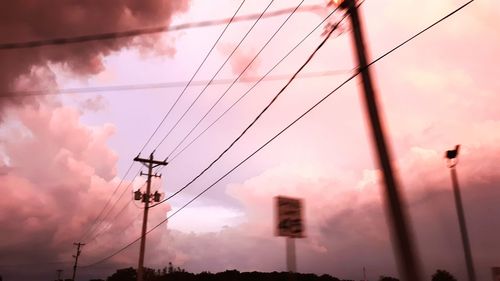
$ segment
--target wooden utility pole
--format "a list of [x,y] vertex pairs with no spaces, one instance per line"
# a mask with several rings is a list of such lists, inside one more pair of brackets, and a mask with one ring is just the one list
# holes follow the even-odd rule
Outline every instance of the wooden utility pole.
[[137,281],[143,281],[143,269],[145,249],[146,237],[148,214],[150,200],[152,199],[152,194],[150,193],[151,185],[151,181],[152,177],[162,177],[159,175],[153,174],[153,169],[156,167],[161,165],[164,166],[168,164],[166,161],[162,161],[154,160],[153,152],[148,159],[139,158],[139,156],[135,157],[134,160],[140,162],[148,168],[148,172],[145,174],[141,172],[141,175],[147,175],[147,189],[145,193],[141,195],[142,200],[145,204],[142,227],[139,258],[138,268],[137,275]]
[[73,255],[74,259],[75,257],[75,262],[73,268],[72,281],[75,281],[76,271],[78,263],[78,259],[81,253],[81,247],[85,245],[85,244],[78,242],[79,243],[74,243],[75,246],[77,246],[77,250],[76,255]]
[[355,0],[344,0],[340,4],[349,14],[352,27],[357,59],[361,76],[364,93],[364,100],[365,109],[369,117],[371,127],[372,139],[374,140],[377,151],[379,165],[383,172],[385,184],[385,202],[392,230],[393,240],[402,279],[406,281],[422,281],[420,268],[410,230],[406,213],[405,205],[401,196],[400,192],[391,163],[391,159],[388,147],[385,138],[384,129],[381,122],[378,110],[376,94],[372,82],[364,41],[361,21],[358,12],[358,8]]

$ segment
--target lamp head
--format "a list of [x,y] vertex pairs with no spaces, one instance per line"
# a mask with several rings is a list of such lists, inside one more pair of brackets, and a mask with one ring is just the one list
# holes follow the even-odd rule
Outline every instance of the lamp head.
[[456,145],[454,150],[447,150],[446,153],[445,157],[450,160],[453,159],[457,158],[460,146],[461,145]]

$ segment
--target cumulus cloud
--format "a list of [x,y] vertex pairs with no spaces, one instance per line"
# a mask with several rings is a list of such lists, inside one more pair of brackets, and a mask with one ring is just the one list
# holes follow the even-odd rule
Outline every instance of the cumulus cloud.
[[[488,61],[499,41],[483,21],[466,16],[467,21],[455,23],[463,33],[455,38],[453,29],[428,35],[431,41],[414,42],[414,48],[407,48],[377,66],[379,86],[391,140],[395,148],[395,160],[415,231],[415,235],[427,276],[440,267],[460,277],[465,277],[460,239],[449,176],[442,153],[457,143],[463,144],[458,169],[473,252],[480,279],[489,278],[489,267],[497,263],[499,225],[496,219],[500,214],[497,207],[499,175],[495,156],[499,154],[500,126],[497,106],[498,79],[481,62]],[[264,158],[288,162],[265,169],[258,163],[261,173],[226,187],[227,194],[239,203],[245,215],[241,224],[209,233],[187,233],[162,227],[153,233],[148,243],[147,266],[163,266],[170,261],[191,271],[236,269],[269,271],[285,269],[285,240],[273,236],[273,196],[280,194],[305,198],[307,237],[297,242],[299,271],[327,273],[343,278],[360,279],[363,266],[367,268],[369,280],[375,280],[380,275],[398,275],[381,196],[380,174],[372,168],[372,160],[359,144],[365,144],[365,128],[356,128],[358,99],[346,96],[320,113],[309,124],[296,130],[292,139],[272,148]],[[88,226],[106,200],[102,191],[116,187],[116,156],[105,144],[115,130],[111,124],[92,128],[81,125],[77,110],[49,102],[17,110],[17,123],[2,136],[1,156],[5,163],[0,169],[1,184],[5,194],[0,201],[2,232],[8,239],[0,239],[2,264],[69,258],[75,252],[71,246],[84,227]],[[118,220],[105,222],[102,227],[110,230],[83,249],[82,264],[92,262],[136,238],[140,228],[140,220],[132,220],[141,212],[131,205]],[[42,61],[62,64],[72,71],[85,75],[98,72],[102,56],[119,48],[112,43],[100,42],[106,50],[84,55],[87,66],[77,70],[77,61],[60,59],[48,49],[34,51],[38,61],[30,61],[9,80],[28,87],[35,77],[55,77]],[[376,25],[369,25],[375,33],[374,50],[385,50],[382,45],[414,31],[416,23],[403,32],[407,18],[397,18],[402,9],[416,10],[412,3],[402,1],[386,11],[383,22],[377,10]],[[103,277],[106,270],[137,264],[137,250],[136,245],[100,266],[81,270],[81,275]],[[315,154],[319,160],[317,164],[305,161],[295,165],[289,159],[292,149],[305,156]],[[484,1],[478,13],[494,13],[497,3]],[[152,214],[150,226],[162,219],[169,206]],[[440,6],[440,12],[454,5],[448,1]],[[386,35],[390,27],[397,27],[393,35]],[[307,87],[316,90],[321,81]],[[440,13],[425,16],[431,20]],[[283,116],[290,108],[278,112]],[[34,268],[31,274],[41,276]],[[76,53],[78,45],[69,49]],[[429,6],[432,0],[419,5]],[[323,163],[340,164],[334,167]]]
[[[168,24],[175,13],[185,11],[188,6],[188,1],[144,1],[130,0],[96,1],[67,1],[57,0],[50,3],[28,0],[3,2],[0,6],[0,42],[17,42],[86,35],[107,32],[123,31],[138,28],[164,25]],[[58,65],[67,71],[80,76],[96,74],[104,69],[103,58],[112,53],[124,48],[138,48],[143,52],[159,52],[163,54],[172,55],[175,51],[173,46],[165,46],[164,41],[159,40],[160,34],[133,38],[124,38],[116,40],[106,40],[67,45],[60,47],[45,47],[29,49],[11,50],[0,51],[0,93],[11,97],[0,100],[0,114],[9,105],[37,103],[33,99],[21,98],[15,98],[15,91],[20,87],[19,83],[23,76],[37,78],[34,69],[47,67],[53,64]],[[35,84],[37,89],[43,87],[43,84]]]
[[[218,232],[206,233],[186,233],[171,231],[168,236],[169,253],[175,256],[171,258],[191,270],[198,271],[206,270],[207,265],[211,270],[222,270],[233,267],[242,270],[285,270],[285,238],[274,237],[273,196],[284,195],[304,198],[305,206],[306,238],[297,241],[299,268],[301,272],[328,273],[341,278],[359,279],[362,267],[367,267],[370,280],[382,275],[398,275],[381,194],[382,188],[380,180],[375,171],[343,171],[332,167],[328,169],[305,165],[292,165],[288,163],[268,170],[241,183],[230,185],[226,191],[244,206],[246,220],[238,226],[226,228]],[[403,186],[419,252],[422,258],[426,276],[430,276],[437,268],[444,268],[461,278],[466,276],[450,178],[441,152],[414,147],[397,166],[403,178]],[[500,195],[498,188],[500,176],[494,168],[486,163],[494,160],[490,151],[500,152],[499,139],[479,147],[465,149],[459,168],[459,173],[474,257],[479,277],[488,278],[489,268],[496,261],[496,238],[499,234],[500,227],[494,218],[500,214],[495,202]]]
[[[490,32],[492,15],[498,11],[498,2],[487,1],[470,7],[454,18],[377,64],[377,82],[391,142],[394,146],[394,161],[405,197],[426,279],[438,268],[446,269],[461,279],[467,278],[449,173],[444,160],[444,151],[462,143],[458,173],[474,259],[479,279],[490,279],[490,267],[498,263],[498,238],[500,227],[496,219],[500,213],[496,203],[500,195],[497,156],[500,152],[500,128],[498,109],[498,80],[494,76],[496,63],[485,66],[498,58],[498,35]],[[356,93],[342,93],[346,96],[334,101],[322,112],[317,111],[308,126],[317,126],[324,141],[314,139],[316,130],[304,127],[289,133],[287,140],[275,146],[265,155],[265,159],[294,159],[288,154],[315,153],[329,160],[319,163],[283,164],[272,167],[246,180],[228,186],[225,191],[240,203],[246,215],[244,224],[214,233],[171,233],[173,246],[188,269],[203,270],[207,267],[219,270],[236,263],[241,270],[285,270],[285,244],[282,238],[273,237],[273,195],[286,195],[305,198],[307,238],[298,241],[298,268],[304,272],[329,273],[341,278],[362,279],[362,267],[367,267],[368,277],[371,281],[382,275],[398,275],[384,208],[379,171],[370,169],[373,160],[365,153],[358,153],[363,134],[352,121],[358,117],[351,107],[346,108],[346,100]],[[367,22],[373,53],[379,54],[458,5],[453,1],[444,1],[437,6],[431,1],[413,3],[401,1],[395,6],[390,3],[363,4],[371,10]],[[406,16],[416,9],[433,11],[411,21]],[[198,253],[197,246],[211,250]],[[340,163],[337,168],[324,163]],[[196,247],[188,241],[199,241]],[[226,261],[226,255],[235,258]],[[252,254],[240,255],[247,250]],[[380,21],[382,13],[386,20]],[[213,261],[207,265],[203,260]]]
[[[71,256],[74,250],[72,246],[91,225],[119,180],[116,176],[117,155],[108,147],[107,142],[116,129],[110,124],[94,127],[88,127],[80,123],[80,114],[77,109],[67,107],[42,104],[37,107],[28,106],[18,110],[11,116],[18,121],[17,125],[2,133],[2,149],[9,161],[8,165],[4,164],[0,187],[4,195],[0,199],[0,222],[2,230],[0,265],[33,264],[29,270],[22,272],[17,267],[1,269],[4,278],[14,278],[18,280],[31,280],[35,277],[50,276],[53,270],[39,271],[47,266],[44,262],[63,261],[71,261]],[[136,219],[139,212],[130,202],[132,194],[132,187],[137,188],[137,183],[127,188],[129,183],[125,181],[120,191],[125,190],[125,199],[119,201],[115,209],[84,242],[89,242],[84,248],[85,256],[82,261],[96,260],[114,250],[117,245],[125,244],[136,238],[140,230],[140,220]],[[163,218],[169,206],[165,205],[154,209],[151,215],[151,221],[155,222]],[[122,257],[114,261],[112,268],[117,268],[116,263],[124,262]],[[151,235],[151,242],[154,243],[156,235]],[[68,267],[68,263],[54,266]],[[96,239],[92,239],[96,234],[103,232]],[[125,256],[125,260],[130,263],[130,256]],[[124,213],[116,216],[122,208]]]

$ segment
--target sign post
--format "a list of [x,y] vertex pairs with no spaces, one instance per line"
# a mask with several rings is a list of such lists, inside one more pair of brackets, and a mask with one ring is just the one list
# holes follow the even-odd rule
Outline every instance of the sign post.
[[302,209],[303,205],[301,199],[279,196],[275,197],[276,207],[276,236],[282,236],[286,237],[286,252],[287,268],[288,272],[293,273],[297,271],[295,248],[295,238],[304,238],[304,229]]

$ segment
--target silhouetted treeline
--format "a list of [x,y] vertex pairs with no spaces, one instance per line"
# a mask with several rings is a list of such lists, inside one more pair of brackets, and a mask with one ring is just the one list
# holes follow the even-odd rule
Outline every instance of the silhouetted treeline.
[[[144,268],[144,281],[287,281],[291,280],[298,281],[354,281],[352,280],[342,280],[332,276],[325,274],[319,276],[315,274],[305,273],[294,273],[292,277],[289,272],[240,272],[236,270],[228,270],[217,273],[203,272],[196,274],[188,272],[178,267],[173,267],[170,262],[168,267],[156,270],[148,268]],[[136,281],[137,274],[135,269],[131,267],[118,270],[112,275],[105,280],[107,281]],[[435,274],[431,277],[431,281],[456,281],[455,277],[445,270],[437,270]],[[400,281],[397,278],[386,276],[380,276],[378,281]],[[92,281],[105,281],[103,280],[89,280]]]
[[[226,281],[290,281],[290,274],[286,272],[240,272],[236,270],[228,270],[218,273],[203,272],[196,274],[187,272],[179,268],[172,270],[168,268],[165,268],[161,270],[145,269],[144,281]],[[136,270],[133,268],[126,268],[118,270],[111,276],[107,278],[107,281],[136,281]],[[294,280],[299,281],[341,281],[341,280],[326,274],[319,276],[314,274],[294,273]]]

